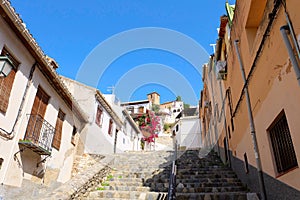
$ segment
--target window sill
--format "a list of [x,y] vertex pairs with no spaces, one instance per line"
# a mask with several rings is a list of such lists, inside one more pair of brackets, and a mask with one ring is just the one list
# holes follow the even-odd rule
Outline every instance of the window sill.
[[297,167],[294,167],[284,172],[278,173],[276,174],[275,178],[280,178],[280,177],[285,175],[292,171],[293,171],[299,168],[299,166],[295,166]]

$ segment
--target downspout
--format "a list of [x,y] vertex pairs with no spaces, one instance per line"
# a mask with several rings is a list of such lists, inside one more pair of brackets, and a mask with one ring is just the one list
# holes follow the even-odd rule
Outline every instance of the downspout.
[[298,59],[300,59],[300,52],[299,47],[295,34],[292,23],[289,17],[289,15],[286,9],[286,2],[283,2],[283,0],[281,0],[284,7],[284,10],[287,23],[288,27],[289,27],[290,33],[292,37],[293,42],[298,56]]
[[[288,51],[289,56],[293,66],[296,76],[299,85],[300,87],[300,71],[298,63],[296,58],[292,47],[290,41],[288,37],[287,32],[288,30],[291,34],[292,31],[290,30],[288,25],[287,25],[280,27],[280,31],[282,35],[284,42]],[[293,35],[292,36],[293,38]]]
[[[12,129],[11,132],[7,132],[3,129],[1,127],[1,130],[4,130],[7,134],[1,132],[0,130],[1,136],[2,136],[10,140],[14,138],[15,134],[15,129],[16,125],[19,121],[20,120],[22,111],[24,106],[25,100],[26,99],[29,88],[32,82],[33,74],[35,70],[37,63],[36,61],[32,66],[30,72],[27,83],[22,99],[18,113]],[[11,164],[10,160],[12,159],[13,155],[14,148],[11,148],[11,151],[9,155],[7,167],[3,176],[3,179],[1,180],[1,184],[4,184],[5,182],[7,173],[9,168]]]
[[226,148],[224,147],[225,148],[224,151],[226,150],[228,158],[228,162],[230,168],[231,166],[231,158],[229,150],[229,140],[227,128],[227,123],[225,111],[225,102],[229,93],[229,89],[228,88],[225,92],[225,97],[223,97],[223,91],[221,85],[221,81],[219,81],[220,90],[221,98],[222,102],[221,113],[218,120],[219,124],[221,122],[221,118],[223,114],[224,122],[223,121],[224,125],[225,134],[226,142]]
[[14,123],[11,131],[8,131],[2,128],[0,128],[0,135],[8,140],[10,140],[14,138],[15,134],[15,128],[21,117],[21,116],[23,109],[28,90],[31,84],[32,79],[37,63],[36,61],[32,66],[30,71],[26,87],[24,93],[22,97],[21,103],[18,111],[17,116]]
[[234,44],[238,59],[243,80],[246,87],[244,87],[244,91],[247,105],[249,121],[250,123],[250,132],[252,137],[252,141],[254,148],[254,152],[256,161],[256,165],[258,174],[258,178],[259,182],[261,197],[262,200],[266,200],[266,193],[263,176],[261,161],[260,156],[259,149],[256,136],[255,126],[253,116],[250,99],[249,95],[247,82],[243,64],[240,55],[238,45],[239,41],[237,40],[235,40]]
[[[209,76],[211,89],[212,97],[212,102],[211,104],[213,107],[214,108],[212,113],[212,117],[210,121],[212,124],[213,122],[213,130],[215,137],[214,139],[217,141],[211,141],[215,144],[212,144],[214,147],[217,143],[218,155],[220,155],[220,152],[217,140],[218,133],[217,126],[217,122],[215,114],[215,107],[214,90],[212,80],[212,73],[214,73],[213,69],[212,71],[209,72]],[[211,66],[213,61],[212,59],[214,58],[211,58],[210,64]],[[211,67],[212,69],[212,66]]]

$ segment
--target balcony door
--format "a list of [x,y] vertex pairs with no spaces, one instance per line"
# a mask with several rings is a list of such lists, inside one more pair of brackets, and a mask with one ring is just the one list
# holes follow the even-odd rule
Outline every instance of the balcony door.
[[25,136],[25,140],[27,139],[35,143],[39,143],[39,139],[41,131],[43,127],[44,116],[45,114],[49,99],[50,98],[44,90],[40,87],[39,86],[34,100],[34,101],[30,116],[29,115],[29,120]]

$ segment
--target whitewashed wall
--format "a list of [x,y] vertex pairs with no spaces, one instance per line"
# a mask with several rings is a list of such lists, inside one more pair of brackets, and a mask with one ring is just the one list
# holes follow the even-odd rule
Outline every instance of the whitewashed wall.
[[[50,170],[55,169],[56,173],[54,176],[48,177],[47,170],[43,178],[49,178],[49,181],[56,181],[64,182],[69,180],[73,161],[74,147],[71,143],[71,137],[74,123],[79,129],[81,125],[78,122],[77,118],[73,116],[72,112],[44,77],[37,67],[36,69],[26,97],[20,120],[15,129],[16,135],[12,140],[6,140],[0,136],[0,157],[4,159],[4,161],[0,170],[0,182],[7,185],[17,186],[21,186],[23,179],[28,179],[37,182],[42,181],[42,179],[36,179],[29,171],[41,171],[42,174],[45,168]],[[59,107],[66,113],[66,119],[63,125],[61,147],[59,152],[54,149],[51,157],[47,159],[45,164],[42,164],[37,167],[37,162],[44,158],[27,149],[21,153],[16,153],[20,150],[18,143],[19,139],[23,139],[24,137],[28,121],[28,117],[27,114],[30,114],[37,89],[39,85],[43,88],[50,97],[49,103],[44,117],[51,125],[55,127]],[[35,62],[33,58],[16,36],[10,29],[1,17],[0,20],[0,48],[2,49],[4,45],[10,50],[14,57],[20,61],[21,63],[16,74],[11,92],[8,109],[6,114],[0,114],[0,127],[9,131],[11,130],[17,115],[26,86],[30,70],[32,66]],[[16,156],[14,157],[15,152]]]
[[172,132],[175,131],[176,133],[176,137],[179,146],[188,149],[193,149],[200,148],[202,147],[201,134],[200,121],[198,117],[189,117],[185,118],[181,118],[180,121],[180,122],[177,123],[179,127],[177,133],[176,130],[176,125],[173,127]]

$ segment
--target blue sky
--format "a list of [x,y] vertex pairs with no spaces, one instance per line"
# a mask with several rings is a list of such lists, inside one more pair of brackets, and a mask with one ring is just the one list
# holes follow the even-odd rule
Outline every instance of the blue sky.
[[[191,0],[187,1],[171,0],[156,1],[146,0],[91,0],[87,1],[71,0],[60,1],[56,0],[43,1],[39,0],[11,0],[11,3],[24,21],[26,25],[46,54],[55,59],[59,65],[58,73],[64,76],[84,82],[89,85],[99,88],[102,93],[109,93],[108,87],[115,86],[115,92],[122,101],[145,99],[147,93],[154,91],[160,93],[162,102],[173,100],[179,94],[185,102],[193,105],[197,104],[202,87],[201,72],[201,65],[209,59],[204,54],[212,54],[211,44],[216,42],[220,16],[225,14],[225,0]],[[123,32],[139,29],[145,30],[146,27],[150,27],[179,33],[173,38],[169,38],[168,34],[161,37],[156,37],[158,44],[141,46],[141,48],[134,49],[134,45],[130,47],[132,51],[116,54],[117,50],[152,37],[131,34],[129,38],[123,38]],[[197,52],[192,43],[187,44],[184,39],[175,39],[183,36],[203,47],[203,52]],[[192,63],[187,59],[190,55],[195,57],[199,54],[198,64]],[[104,63],[105,58],[110,57],[109,53],[115,54],[111,63]],[[117,44],[112,45],[109,39],[115,36],[119,39]],[[92,69],[85,66],[91,58],[94,53]],[[169,43],[159,48],[159,42],[163,43],[169,39]],[[95,71],[99,68],[103,68],[103,73],[99,74]],[[98,78],[92,81],[91,77],[97,73]],[[167,50],[174,47],[178,49],[172,51]],[[186,50],[178,54],[182,49]],[[233,4],[234,0],[228,2]]]

